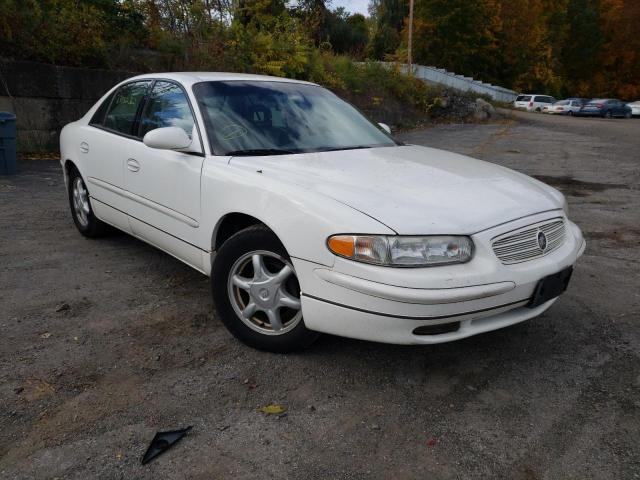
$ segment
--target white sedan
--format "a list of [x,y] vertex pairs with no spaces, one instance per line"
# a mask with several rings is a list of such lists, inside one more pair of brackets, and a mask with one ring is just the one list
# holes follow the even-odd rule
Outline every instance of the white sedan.
[[580,111],[584,104],[581,100],[574,100],[568,99],[564,100],[558,101],[551,105],[543,107],[543,113],[566,115],[572,116]]
[[640,100],[633,102],[627,103],[627,105],[631,108],[631,112],[632,116],[640,116]]
[[213,297],[218,316],[234,336],[252,347],[284,353],[310,345],[321,332],[362,339],[401,344],[429,344],[455,340],[521,322],[541,314],[565,291],[574,264],[586,247],[580,229],[568,219],[564,195],[537,180],[497,165],[437,149],[401,144],[393,139],[385,125],[374,126],[349,104],[316,84],[263,76],[220,73],[180,73],[137,76],[112,88],[83,118],[66,126],[60,135],[61,157],[74,223],[84,236],[97,238],[113,226],[161,249],[212,278]]

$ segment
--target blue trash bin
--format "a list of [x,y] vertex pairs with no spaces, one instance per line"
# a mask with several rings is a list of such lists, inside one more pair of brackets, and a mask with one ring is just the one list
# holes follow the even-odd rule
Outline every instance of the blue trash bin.
[[16,144],[16,117],[14,114],[7,112],[0,112],[0,175],[17,174]]

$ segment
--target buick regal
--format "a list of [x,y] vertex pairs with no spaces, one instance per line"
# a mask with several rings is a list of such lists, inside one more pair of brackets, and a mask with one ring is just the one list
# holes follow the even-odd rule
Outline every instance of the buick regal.
[[113,227],[144,240],[210,277],[217,316],[234,336],[252,347],[283,353],[310,345],[322,332],[366,340],[403,344],[428,344],[451,341],[504,327],[541,315],[565,291],[575,263],[586,247],[580,229],[567,218],[567,203],[560,192],[532,178],[500,166],[441,150],[396,142],[386,125],[370,123],[359,111],[324,88],[311,83],[263,76],[222,73],[178,73],[137,76],[112,88],[83,118],[66,126],[61,133],[61,158],[73,220],[82,235],[97,238]]

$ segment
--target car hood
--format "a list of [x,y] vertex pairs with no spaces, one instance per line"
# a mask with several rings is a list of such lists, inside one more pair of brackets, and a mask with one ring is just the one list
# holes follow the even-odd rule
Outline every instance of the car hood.
[[562,208],[562,197],[557,191],[532,178],[500,166],[447,151],[417,146],[401,146],[279,156],[247,157],[232,157],[229,164],[237,168],[260,170],[264,174],[325,195],[376,219],[400,234],[471,234],[507,221],[545,211]]

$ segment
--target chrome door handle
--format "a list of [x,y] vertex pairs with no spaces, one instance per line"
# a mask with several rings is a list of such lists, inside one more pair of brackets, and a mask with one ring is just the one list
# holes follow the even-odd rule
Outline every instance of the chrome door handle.
[[127,167],[130,171],[134,172],[138,172],[140,170],[140,166],[139,162],[134,159],[130,158],[127,161]]
[[83,153],[88,153],[89,151],[89,144],[85,142],[81,142],[80,145],[80,151]]

